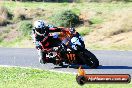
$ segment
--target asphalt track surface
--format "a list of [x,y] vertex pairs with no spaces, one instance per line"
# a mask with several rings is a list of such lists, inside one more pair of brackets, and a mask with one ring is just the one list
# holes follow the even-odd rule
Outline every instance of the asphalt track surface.
[[[28,49],[22,48],[24,49],[18,48],[0,48],[0,65],[18,66],[23,67],[28,67],[37,68],[45,70],[50,70],[63,72],[67,72],[74,73],[76,74],[78,70],[74,67],[76,66],[62,67],[56,66],[52,64],[43,64],[45,65],[40,64],[38,60],[37,51],[34,49]],[[98,59],[99,59],[100,65],[98,69],[90,69],[89,67],[85,67],[85,70],[87,74],[130,74],[132,77],[132,51],[90,51],[95,54]]]

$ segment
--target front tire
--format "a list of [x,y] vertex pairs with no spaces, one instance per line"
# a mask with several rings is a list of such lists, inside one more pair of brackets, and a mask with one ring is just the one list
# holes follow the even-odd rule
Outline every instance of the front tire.
[[85,64],[91,68],[95,69],[96,68],[99,66],[99,62],[95,55],[89,51],[85,49],[83,53],[82,52],[80,57],[83,61],[84,63]]

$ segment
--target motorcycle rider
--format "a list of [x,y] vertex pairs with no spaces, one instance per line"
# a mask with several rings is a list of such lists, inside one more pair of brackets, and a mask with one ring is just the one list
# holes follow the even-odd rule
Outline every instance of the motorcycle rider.
[[[82,37],[74,28],[70,28],[70,32],[72,36],[72,37],[71,41],[77,41],[75,42],[79,44],[77,45],[81,45],[81,47],[85,48],[85,46],[84,41]],[[75,43],[71,43],[70,41],[70,45],[68,46],[71,46],[74,50],[78,49],[76,47],[76,44]]]
[[[54,43],[57,39],[61,41],[58,44],[62,43],[60,47],[57,51],[57,53],[62,50],[63,50],[63,47],[67,52],[67,48],[66,50],[65,47],[66,44],[66,48],[68,47],[69,50],[70,46],[75,50],[73,51],[77,51],[79,54],[83,54],[80,56],[77,55],[80,59],[82,59],[81,63],[89,65],[91,68],[95,68],[100,65],[99,64],[98,60],[92,53],[87,50],[83,50],[86,48],[82,48],[80,47],[85,47],[85,45],[83,45],[84,42],[82,38],[78,32],[76,32],[74,28],[71,28],[69,31],[69,28],[65,29],[67,28],[62,28],[56,27],[46,26],[44,21],[43,20],[39,20],[34,22],[34,27],[32,31],[32,37],[36,46],[36,48],[38,51],[39,59],[40,63],[42,63],[43,64],[47,62],[48,63],[55,63],[53,62],[52,58],[46,58],[47,53],[49,54],[49,52],[47,52],[47,49],[51,50],[51,52],[53,48],[55,43]],[[62,66],[64,61],[65,63],[65,58],[66,56],[62,54],[61,56],[64,56],[59,58],[61,58],[61,62],[59,63],[58,63],[56,58],[55,58],[54,62],[55,60],[57,63],[54,64],[58,65],[57,64],[61,66],[61,64]],[[85,57],[89,58],[89,54],[88,56],[85,54],[89,53],[90,54],[90,58],[93,58],[91,59],[90,60],[90,61],[85,59]],[[53,31],[53,33],[56,32],[60,32],[60,35],[55,34],[51,36],[50,35]],[[79,53],[78,50],[79,49],[84,51],[87,53],[81,53],[83,52]],[[73,56],[74,58],[75,56],[75,55]],[[67,57],[69,56],[68,54]],[[91,61],[92,59],[92,63]],[[61,63],[62,61],[62,65]],[[90,62],[90,66],[89,64]],[[71,57],[71,54],[70,55]],[[70,65],[70,62],[69,63]]]
[[46,49],[45,48],[50,50],[50,48],[51,50],[53,46],[51,46],[55,44],[50,44],[50,42],[54,42],[54,39],[57,39],[58,35],[59,34],[54,34],[52,38],[50,35],[49,37],[50,33],[55,32],[60,32],[65,30],[62,28],[54,27],[50,26],[46,26],[44,21],[42,20],[39,20],[35,21],[33,25],[34,27],[32,31],[32,35],[33,41],[35,44],[36,48],[38,52],[39,57],[39,61],[42,65],[43,64],[47,62],[53,62],[51,61],[50,60],[46,58],[46,51],[42,49]]

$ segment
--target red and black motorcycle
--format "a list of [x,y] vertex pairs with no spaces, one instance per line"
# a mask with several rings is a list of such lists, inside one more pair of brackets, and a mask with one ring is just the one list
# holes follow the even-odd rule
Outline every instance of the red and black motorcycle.
[[90,67],[91,68],[97,68],[99,66],[99,62],[95,55],[86,49],[85,47],[84,40],[83,42],[82,38],[79,33],[74,30],[73,32],[73,30],[71,31],[70,29],[66,29],[68,30],[64,32],[65,31],[60,32],[59,36],[57,36],[59,37],[53,40],[55,41],[52,41],[52,45],[57,45],[58,43],[59,47],[58,49],[58,47],[54,47],[53,50],[48,51],[48,50],[47,48],[47,53],[46,57],[49,59],[50,59],[51,62],[48,63],[54,63],[52,64],[63,66],[63,63],[69,64],[70,66],[70,64],[81,65],[86,65]]

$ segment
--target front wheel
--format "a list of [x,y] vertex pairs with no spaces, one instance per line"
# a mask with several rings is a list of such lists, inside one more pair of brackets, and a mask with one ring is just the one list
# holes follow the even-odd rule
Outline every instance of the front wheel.
[[88,50],[84,50],[83,54],[82,52],[80,58],[83,60],[84,64],[85,64],[91,68],[97,68],[99,66],[99,62],[95,55],[89,51]]

